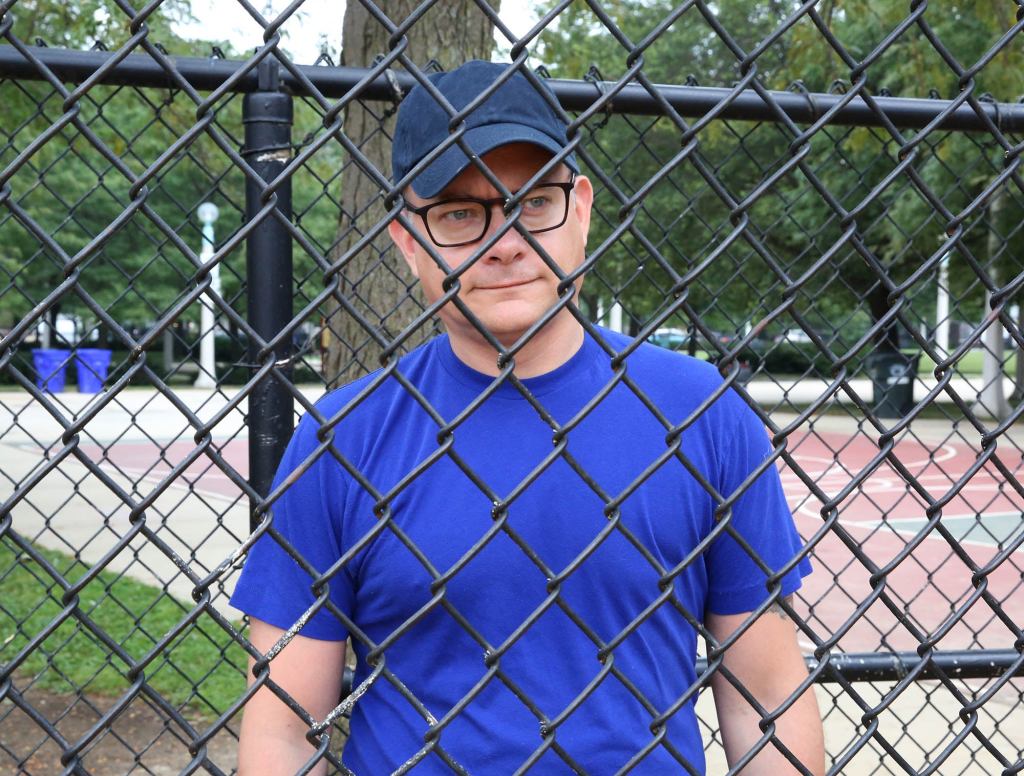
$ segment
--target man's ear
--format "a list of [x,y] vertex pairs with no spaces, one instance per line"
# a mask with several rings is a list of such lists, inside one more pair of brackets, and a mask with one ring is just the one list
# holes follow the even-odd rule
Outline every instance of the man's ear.
[[388,225],[388,231],[391,238],[402,255],[408,266],[413,276],[418,279],[418,271],[415,259],[416,240],[410,232],[397,220],[392,220]]
[[592,185],[588,177],[580,175],[576,179],[574,193],[574,206],[575,214],[581,228],[585,246],[589,228],[594,194]]

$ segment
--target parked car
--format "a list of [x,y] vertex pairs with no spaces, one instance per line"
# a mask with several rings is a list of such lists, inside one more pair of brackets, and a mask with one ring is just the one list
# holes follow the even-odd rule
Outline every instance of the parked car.
[[695,350],[716,353],[721,349],[718,345],[725,347],[734,339],[733,335],[712,331],[710,340],[700,331],[691,331],[675,328],[664,328],[656,330],[648,339],[653,344],[673,350],[685,351],[689,349],[692,336],[696,341]]
[[664,328],[656,330],[653,334],[649,336],[648,341],[658,346],[671,350],[685,350],[689,340],[689,333],[683,330],[674,328]]
[[813,343],[811,338],[802,328],[790,328],[775,337],[775,343],[783,343],[787,342],[795,344],[804,344]]
[[[738,339],[735,335],[714,331],[710,332],[713,342],[701,332],[692,332],[676,328],[663,328],[655,331],[647,340],[653,344],[672,350],[690,353],[691,339],[695,340],[693,353],[712,361],[716,361],[721,353],[731,349],[731,344]],[[762,362],[769,343],[761,337],[755,337],[740,351],[738,359],[741,370],[741,381],[746,381]]]

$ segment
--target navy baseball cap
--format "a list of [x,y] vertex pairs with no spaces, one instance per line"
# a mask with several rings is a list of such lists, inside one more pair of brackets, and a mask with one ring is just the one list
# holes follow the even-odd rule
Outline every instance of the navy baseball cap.
[[[515,72],[465,118],[464,140],[477,158],[505,144],[523,142],[540,146],[554,155],[567,147],[566,125],[539,92],[520,72]],[[403,100],[398,111],[392,147],[393,180],[397,182],[405,176],[425,157],[450,136],[451,115],[418,83]],[[507,70],[508,66],[473,59],[451,71],[427,76],[433,85],[456,110],[461,110],[489,87]],[[412,180],[412,188],[421,198],[435,197],[472,162],[458,145],[452,145]],[[575,156],[570,153],[563,161],[575,172],[579,171]]]

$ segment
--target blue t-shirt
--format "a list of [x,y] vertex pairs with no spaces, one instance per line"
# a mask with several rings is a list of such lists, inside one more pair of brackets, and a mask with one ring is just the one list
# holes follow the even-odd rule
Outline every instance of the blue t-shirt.
[[[536,773],[614,773],[640,754],[635,773],[704,772],[703,748],[694,709],[696,629],[705,612],[732,614],[753,610],[769,597],[769,577],[791,562],[801,546],[773,464],[748,483],[771,450],[765,426],[730,388],[702,408],[723,384],[713,365],[643,343],[615,374],[607,352],[589,334],[573,358],[550,373],[525,380],[532,402],[513,385],[474,371],[457,359],[444,335],[402,358],[396,376],[377,372],[329,394],[299,424],[278,471],[277,484],[294,479],[273,505],[272,529],[254,544],[232,599],[234,607],[287,630],[319,599],[321,604],[299,633],[319,640],[352,637],[358,660],[356,685],[373,678],[354,706],[343,762],[359,776],[389,773],[420,755],[413,773],[453,773],[452,762],[474,774],[511,774],[530,760]],[[790,594],[811,567],[803,559],[771,588]],[[631,340],[602,330],[604,342],[621,351]],[[305,568],[280,546],[282,538],[304,558]],[[325,596],[313,581],[329,571]],[[717,509],[746,484],[729,509]]]

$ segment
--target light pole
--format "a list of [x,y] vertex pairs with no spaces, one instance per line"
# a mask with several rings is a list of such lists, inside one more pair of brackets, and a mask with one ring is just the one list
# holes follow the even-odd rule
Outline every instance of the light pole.
[[[200,344],[200,355],[199,372],[194,384],[198,388],[216,388],[215,341],[215,313],[212,301],[201,299]],[[203,226],[200,260],[204,265],[210,261],[214,254],[214,225],[219,215],[218,207],[210,202],[204,202],[197,208],[197,215]],[[210,272],[211,283],[210,290],[215,294],[219,295],[221,291],[219,272],[219,264],[213,266]]]

